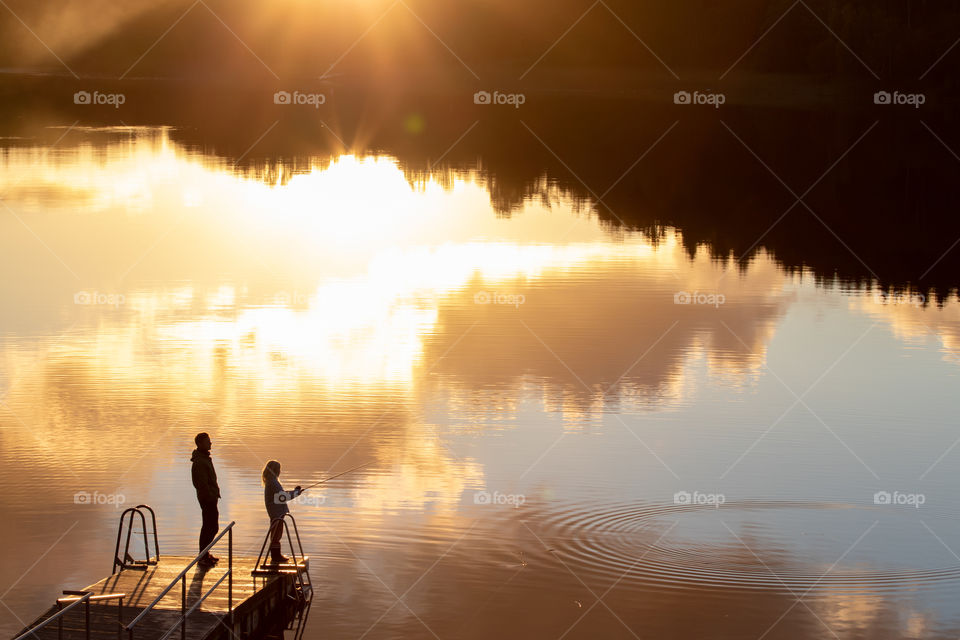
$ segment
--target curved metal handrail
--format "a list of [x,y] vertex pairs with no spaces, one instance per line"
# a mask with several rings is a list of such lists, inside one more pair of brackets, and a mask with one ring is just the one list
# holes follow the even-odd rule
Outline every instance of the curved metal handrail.
[[[124,510],[121,514],[119,522],[112,569],[110,573],[115,573],[119,564],[121,569],[126,568],[126,561],[129,556],[129,546],[133,528],[135,514],[140,515],[144,534],[144,542],[146,545],[146,520],[142,511],[137,507],[131,507]],[[124,548],[124,554],[122,560],[119,554],[120,542],[123,532],[124,519],[129,515],[129,522],[127,526],[127,533]]]
[[[297,525],[294,516],[289,512],[284,514],[283,518],[289,518],[293,526],[293,530],[296,537],[297,544],[297,548],[299,549],[301,558],[305,557],[304,556],[302,545]],[[288,540],[292,546],[292,541],[289,540],[289,527],[287,528]]]
[[[129,553],[131,537],[133,533],[135,515],[140,515],[143,537],[144,550],[146,557],[143,562],[132,560],[133,564],[139,569],[146,565],[154,564],[160,560],[156,516],[154,511],[149,505],[141,504],[134,507],[129,507],[121,513],[118,529],[113,562],[112,573],[116,573],[118,566],[122,569],[131,568],[126,559],[132,558]],[[148,533],[146,519],[142,509],[150,511],[154,544],[154,557],[151,561],[151,551],[149,545]],[[128,520],[127,533],[124,546],[124,553],[122,558],[119,553],[120,543],[123,532],[125,518]]]
[[[228,616],[232,615],[232,580],[233,576],[232,561],[233,555],[232,551],[233,529],[236,521],[231,521],[176,577],[172,579],[169,583],[151,603],[124,627],[132,638],[136,626],[167,594],[180,580],[181,584],[181,618],[179,622],[181,629],[181,636],[185,637],[186,617],[220,585],[224,578],[228,579]],[[228,569],[224,576],[220,578],[210,590],[199,599],[188,612],[186,608],[186,575],[221,539],[224,535],[228,535],[229,548],[228,553]],[[164,637],[168,636],[174,627]]]
[[[156,562],[159,562],[160,558],[156,517],[154,510],[149,505],[141,504],[136,506],[138,509],[143,508],[147,509],[150,513],[152,522],[153,535],[154,541],[154,558]],[[146,547],[147,555],[147,561],[150,561],[149,547]]]
[[[305,581],[302,569],[306,569],[306,558],[304,554],[295,518],[288,512],[277,518],[272,518],[263,542],[254,568],[254,572],[262,571],[261,567],[269,566],[264,563],[264,554],[275,526],[282,526],[286,534],[287,540],[290,547],[294,570],[297,574],[297,580],[304,598],[312,598],[312,585],[307,571]],[[296,537],[296,548],[290,534],[290,527],[286,523],[288,517]],[[275,565],[278,570],[283,565]],[[298,550],[300,561],[298,561]]]

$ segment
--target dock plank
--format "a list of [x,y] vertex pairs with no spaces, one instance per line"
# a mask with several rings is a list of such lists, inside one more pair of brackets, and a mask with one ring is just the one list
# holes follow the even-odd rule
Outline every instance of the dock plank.
[[[123,605],[146,608],[194,558],[167,556],[162,558],[159,564],[148,567],[145,571],[127,570],[119,572],[85,588],[98,594],[115,593],[119,592],[128,594]],[[276,579],[276,575],[254,578],[251,574],[257,558],[235,558],[233,564],[233,589],[235,605],[254,594],[271,580]],[[227,561],[224,557],[218,565],[208,570],[193,566],[186,576],[187,608],[191,606],[225,574],[227,569]],[[201,611],[227,611],[227,592],[228,580],[224,581],[200,606]],[[162,608],[179,610],[181,599],[181,587],[175,586],[157,605]]]
[[[120,634],[121,630],[117,622],[117,606],[94,604],[91,608],[91,640],[112,639],[120,637],[126,637],[126,633]],[[158,640],[171,628],[179,623],[179,610],[155,610],[150,612],[136,631],[135,638],[139,640]],[[204,640],[220,623],[223,616],[211,612],[196,611],[188,617],[186,628],[186,639],[191,640]],[[63,640],[82,640],[86,638],[85,612],[81,609],[72,610],[63,616]],[[31,637],[40,640],[54,640],[59,637],[57,624],[55,623],[34,633]],[[124,608],[123,622],[128,622],[143,610],[142,608]],[[56,613],[57,609],[53,607],[36,621],[38,623]],[[179,638],[181,634],[176,631],[171,637]]]

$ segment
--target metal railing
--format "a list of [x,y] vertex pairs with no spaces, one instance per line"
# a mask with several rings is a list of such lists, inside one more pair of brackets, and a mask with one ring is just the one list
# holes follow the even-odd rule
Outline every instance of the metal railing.
[[[178,625],[180,626],[182,639],[186,639],[186,625],[187,617],[222,584],[225,578],[228,582],[228,621],[232,619],[233,551],[233,528],[236,521],[231,521],[213,540],[207,547],[200,551],[196,557],[164,588],[158,596],[125,627],[128,632],[130,640],[134,639],[134,633],[136,626],[167,594],[179,581],[181,585],[181,613],[180,620],[163,635],[160,640],[164,640],[172,634]],[[219,578],[208,591],[201,596],[188,610],[186,606],[186,575],[221,539],[224,535],[228,535],[228,568],[224,575]]]
[[[281,517],[272,520],[266,534],[255,565],[254,574],[267,574],[279,571],[291,571],[296,572],[299,589],[299,596],[305,600],[312,599],[312,584],[310,580],[307,560],[304,555],[301,541],[295,519],[292,514],[286,513]],[[275,527],[282,527],[290,547],[292,566],[264,562],[264,555],[272,538]],[[296,541],[295,547],[290,534],[290,527],[287,523],[288,518],[293,529]]]
[[[141,504],[127,509],[120,515],[112,569],[111,573],[116,573],[118,566],[121,570],[128,569],[145,570],[148,565],[155,565],[160,559],[155,511],[149,505]],[[146,556],[145,560],[141,561],[136,560],[130,555],[129,551],[135,516],[139,514],[142,528],[144,549]],[[151,516],[154,550],[154,556],[151,557],[146,518],[141,508],[149,511]],[[124,526],[124,519],[129,515],[123,557],[120,556],[120,543]]]
[[[58,626],[58,639],[63,637],[63,620],[67,613],[83,604],[85,608],[85,639],[90,640],[90,603],[114,599],[118,599],[118,637],[122,637],[122,603],[126,593],[115,593],[95,595],[93,591],[64,591],[63,593],[69,597],[61,598],[56,601],[58,612],[13,639],[15,640],[24,640],[31,637],[38,638],[36,632],[56,621]],[[66,607],[62,605],[69,603]]]

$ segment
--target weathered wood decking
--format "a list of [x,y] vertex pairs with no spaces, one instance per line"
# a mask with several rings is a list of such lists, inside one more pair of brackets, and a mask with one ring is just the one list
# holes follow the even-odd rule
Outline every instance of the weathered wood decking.
[[[254,573],[256,558],[233,558],[232,617],[228,615],[228,580],[224,580],[186,620],[186,637],[192,640],[220,640],[226,638],[245,638],[258,636],[271,624],[276,624],[277,616],[296,603],[297,569],[292,565],[281,565],[282,570]],[[163,556],[157,564],[147,566],[145,571],[129,569],[122,570],[83,589],[98,594],[125,593],[121,615],[123,625],[128,624],[153,601],[194,558],[190,557]],[[158,640],[173,627],[178,627],[170,637],[181,638],[180,621],[182,588],[178,583],[135,627],[133,638],[137,640]],[[118,605],[116,600],[90,604],[90,640],[112,640],[130,637],[118,621]],[[227,572],[227,558],[223,557],[218,565],[206,571],[195,566],[187,573],[185,585],[187,610]],[[80,605],[63,616],[63,640],[80,640],[86,638],[85,605]],[[57,640],[59,626],[54,622],[30,636],[39,640]],[[56,613],[58,609],[55,604],[29,627],[34,626]],[[306,571],[308,562],[301,562],[301,570]]]

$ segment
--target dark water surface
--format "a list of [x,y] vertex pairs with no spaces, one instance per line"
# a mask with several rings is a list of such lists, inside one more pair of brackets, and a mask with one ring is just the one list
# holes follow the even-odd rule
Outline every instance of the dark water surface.
[[742,261],[695,246],[674,225],[641,232],[616,225],[586,196],[546,176],[505,213],[489,175],[478,169],[413,171],[391,155],[300,157],[295,171],[285,161],[240,164],[184,144],[165,128],[76,129],[62,146],[9,140],[0,154],[0,477],[0,529],[8,550],[0,570],[0,628],[9,635],[49,606],[61,589],[85,587],[108,571],[119,506],[147,502],[158,511],[162,553],[192,552],[200,519],[188,473],[193,434],[210,431],[222,492],[221,523],[237,520],[236,554],[256,553],[266,524],[258,473],[268,458],[281,460],[285,484],[306,484],[365,461],[370,467],[306,494],[294,507],[318,591],[309,623],[311,638],[956,637],[960,630],[960,509],[956,493],[960,302],[955,294],[879,286],[868,275],[857,285],[759,251]]

